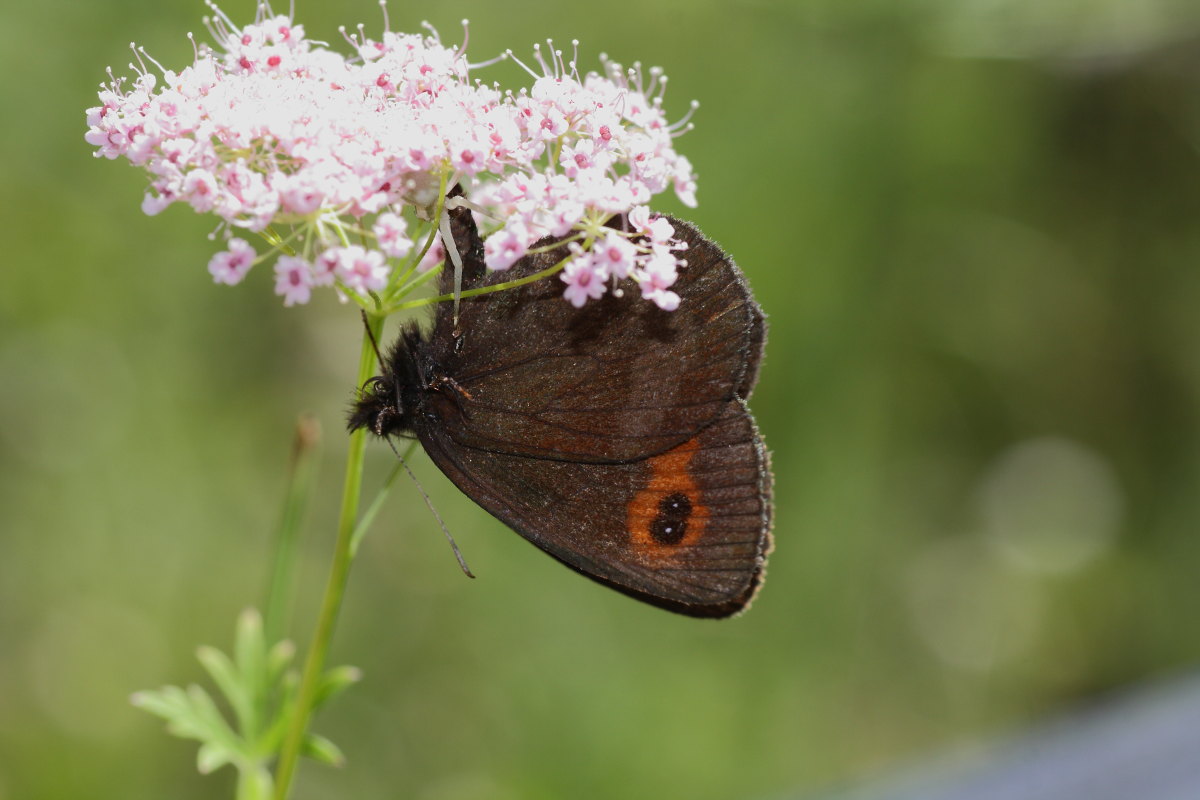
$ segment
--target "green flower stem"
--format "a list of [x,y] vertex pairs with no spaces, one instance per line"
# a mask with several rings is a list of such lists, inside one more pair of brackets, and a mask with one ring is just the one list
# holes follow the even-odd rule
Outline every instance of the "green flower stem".
[[[275,800],[286,800],[310,717],[313,702],[331,641],[344,593],[352,560],[351,547],[360,499],[364,462],[366,429],[359,429],[350,435],[343,495],[333,561],[316,628],[308,650],[289,728],[283,744],[275,774]],[[356,385],[360,386],[376,372],[375,353],[368,331],[364,330]],[[383,316],[367,315],[367,324],[377,339],[382,330]]]
[[395,293],[395,297],[401,298],[407,295],[430,280],[438,277],[440,274],[440,269],[431,269],[423,273],[418,275],[410,280],[406,279]]
[[[488,294],[513,288],[532,283],[562,271],[573,256],[567,256],[563,260],[548,268],[524,277],[493,285],[461,291],[457,296],[461,298],[468,298]],[[450,293],[433,297],[409,301],[396,304],[386,309],[388,313],[422,307],[442,302],[455,300],[456,294]]]

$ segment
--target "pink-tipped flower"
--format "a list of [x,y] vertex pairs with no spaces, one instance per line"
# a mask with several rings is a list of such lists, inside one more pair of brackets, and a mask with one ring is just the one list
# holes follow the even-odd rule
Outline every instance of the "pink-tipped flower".
[[595,268],[603,274],[618,279],[628,278],[636,265],[637,249],[629,239],[616,231],[610,230],[603,241],[593,246],[593,256]]
[[283,296],[285,306],[291,306],[297,304],[307,304],[311,296],[312,276],[310,266],[302,258],[291,256],[280,256],[275,265],[275,291],[277,295]]
[[590,299],[597,299],[605,293],[606,289],[605,277],[601,272],[595,269],[590,258],[585,254],[581,254],[567,263],[560,276],[567,285],[563,296],[575,307],[581,307]]
[[281,175],[276,185],[279,192],[280,205],[285,212],[302,216],[313,214],[321,208],[326,195],[326,187],[322,186],[319,177],[309,173],[289,175]]
[[597,170],[604,173],[613,161],[607,150],[597,148],[593,139],[581,139],[574,145],[564,145],[560,159],[564,175],[571,178],[575,177],[583,170]]
[[340,255],[336,247],[322,251],[315,259],[312,266],[311,286],[334,286],[337,268],[340,261]]
[[376,220],[373,231],[380,249],[388,256],[394,258],[403,258],[409,255],[414,244],[407,234],[407,224],[402,216],[388,212],[380,215]]
[[384,257],[379,251],[369,250],[357,245],[339,248],[337,255],[337,263],[334,274],[350,289],[361,294],[365,294],[370,291],[380,291],[387,285],[389,270]]
[[531,238],[527,229],[519,223],[509,225],[491,235],[485,242],[485,262],[489,268],[500,271],[508,269],[528,252],[528,247],[531,242]]
[[250,269],[254,262],[256,255],[255,251],[246,241],[239,238],[233,238],[228,241],[228,249],[214,255],[209,263],[208,268],[215,282],[230,285],[235,285],[241,282]]
[[678,307],[680,300],[679,295],[669,289],[677,280],[676,261],[670,254],[658,253],[653,256],[644,267],[640,280],[643,297],[653,302],[661,308],[668,311],[673,311]]
[[189,172],[183,179],[182,194],[196,212],[207,212],[213,209],[220,189],[214,176],[207,169],[199,168]]
[[690,162],[683,156],[678,156],[675,162],[672,178],[674,189],[681,202],[688,206],[693,208],[697,206],[697,201],[695,195],[697,185]]

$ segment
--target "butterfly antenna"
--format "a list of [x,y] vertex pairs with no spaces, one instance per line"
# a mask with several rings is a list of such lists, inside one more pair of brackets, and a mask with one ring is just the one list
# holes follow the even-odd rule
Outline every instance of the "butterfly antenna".
[[380,352],[377,341],[369,323],[367,315],[365,310],[360,310],[361,317],[367,334],[370,340],[381,370],[385,369],[385,364]]
[[439,524],[449,543],[461,569],[466,576],[473,579],[476,577],[470,570],[454,539],[420,482],[403,457],[395,447],[390,437],[387,437],[387,442],[414,483],[430,511]]

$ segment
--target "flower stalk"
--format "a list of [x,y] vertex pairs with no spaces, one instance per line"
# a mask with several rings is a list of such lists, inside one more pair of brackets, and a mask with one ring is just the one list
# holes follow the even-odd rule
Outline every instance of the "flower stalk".
[[298,420],[284,504],[276,539],[274,560],[269,581],[264,616],[264,628],[266,639],[273,642],[285,639],[287,629],[289,597],[295,571],[296,545],[301,525],[313,493],[315,482],[321,432],[319,423],[313,415],[305,414]]
[[[287,733],[284,739],[275,773],[275,800],[286,800],[294,774],[342,602],[353,557],[352,548],[361,492],[366,438],[366,431],[361,429],[351,434],[347,453],[346,470],[333,559],[316,627],[306,655],[299,688]],[[383,317],[367,314],[355,385],[362,385],[373,375],[376,367],[372,336],[378,339],[382,329]]]

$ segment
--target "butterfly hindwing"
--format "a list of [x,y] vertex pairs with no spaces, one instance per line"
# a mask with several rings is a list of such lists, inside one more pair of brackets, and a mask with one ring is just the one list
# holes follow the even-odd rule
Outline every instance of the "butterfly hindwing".
[[746,607],[761,581],[764,559],[770,548],[770,474],[765,449],[742,399],[728,401],[717,418],[693,437],[654,457],[621,464],[600,464],[541,459],[458,445],[447,433],[433,426],[421,433],[421,440],[433,461],[464,492],[485,509],[556,559],[601,583],[655,605],[692,616],[724,618]]

